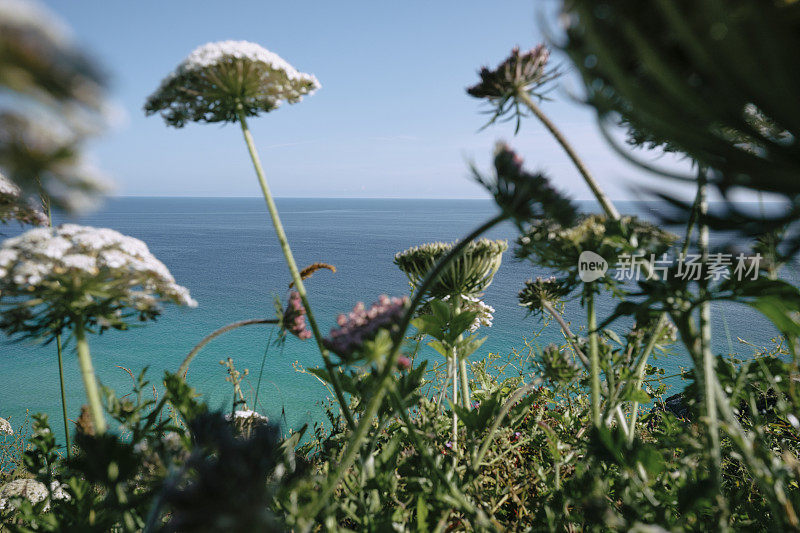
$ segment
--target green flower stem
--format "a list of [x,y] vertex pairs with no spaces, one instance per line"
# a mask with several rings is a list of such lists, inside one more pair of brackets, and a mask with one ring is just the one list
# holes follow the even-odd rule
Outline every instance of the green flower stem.
[[[650,338],[642,353],[635,369],[635,389],[639,389],[642,385],[643,378],[649,357],[652,352],[666,322],[666,313],[662,313],[659,318]],[[639,402],[635,400],[632,405],[628,434],[628,442],[632,444],[635,434],[635,427],[637,419]]]
[[486,222],[456,244],[434,267],[417,290],[411,303],[399,325],[399,329],[377,382],[377,386],[365,409],[353,434],[350,438],[336,470],[328,476],[324,485],[313,502],[308,505],[305,515],[313,519],[320,512],[346,472],[352,465],[359,453],[363,440],[367,435],[372,424],[372,420],[376,414],[381,404],[400,353],[400,349],[407,330],[417,308],[421,303],[425,295],[444,269],[456,258],[471,241],[506,219],[506,215],[500,214]]
[[[458,357],[454,350],[453,359],[453,373],[452,382],[453,402],[453,406],[457,405],[458,401],[458,388],[459,374]],[[454,453],[457,449],[458,435],[458,416],[454,407],[452,415],[452,442]],[[456,461],[455,454],[454,455],[454,462]]]
[[[66,454],[68,460],[71,456],[71,446],[65,389],[63,359],[63,346],[60,332],[56,337],[57,354],[60,386],[61,402],[66,444]],[[48,196],[45,193],[39,179],[37,178],[41,203],[47,217],[48,227],[52,228],[52,216],[51,203]]]
[[592,413],[593,421],[596,426],[600,426],[601,422],[600,397],[600,365],[596,315],[594,291],[590,284],[586,285],[586,294],[589,342],[589,346],[591,397]]
[[295,287],[303,303],[311,329],[315,338],[344,417],[351,430],[355,428],[355,423],[344,395],[337,370],[331,362],[328,351],[323,345],[322,336],[309,303],[304,285],[295,261],[275,204],[272,196],[250,131],[241,104],[237,108],[239,122],[265,199],[272,222]]
[[466,358],[461,358],[459,362],[461,374],[461,392],[463,404],[465,409],[470,410],[471,408],[471,395],[469,387],[468,370]]
[[[707,293],[707,280],[700,280],[700,293],[703,300],[700,306],[700,319],[699,324],[703,366],[702,373],[703,379],[705,407],[708,427],[713,474],[718,489],[721,482],[721,455],[720,448],[718,415],[714,385],[716,379],[715,368],[716,361],[712,352],[711,341],[711,316],[710,303],[706,297]],[[700,219],[698,242],[701,254],[701,264],[707,264],[709,244],[709,228],[702,220],[708,210],[707,189],[705,170],[701,168],[698,173],[698,215]]]
[[571,347],[582,363],[588,371],[591,367],[591,362],[581,350],[575,342],[575,338],[568,325],[559,312],[549,302],[543,301],[542,304],[543,308],[555,319],[560,326]]
[[608,217],[616,220],[620,218],[620,215],[616,208],[600,187],[564,135],[546,115],[542,111],[526,91],[519,91],[518,96],[519,100],[538,118],[564,150],[579,172],[582,176]]
[[61,399],[66,445],[66,454],[68,460],[71,456],[71,447],[69,427],[65,389],[63,365],[63,347],[60,333],[56,338],[57,353],[59,372]]
[[[653,331],[651,339],[646,347],[636,368],[635,374],[636,375],[637,390],[643,382],[643,374],[648,360],[657,339],[666,323],[668,312],[662,312]],[[699,204],[701,200],[701,191],[698,189],[688,221],[681,253],[685,255],[688,251],[690,246],[692,233],[698,217]],[[632,406],[631,416],[628,437],[631,444],[635,436],[635,425],[637,420],[639,402],[634,402]],[[647,275],[653,275],[652,271],[649,267],[649,263],[645,263]]]
[[[461,384],[461,394],[463,406],[466,410],[470,410],[470,394],[467,368],[466,357],[458,357],[458,373],[460,374]],[[462,299],[461,295],[455,295],[454,300],[456,307],[456,312],[460,312],[462,307]],[[463,340],[463,334],[461,334],[458,339],[459,341]]]
[[95,430],[97,434],[103,434],[106,430],[106,423],[96,378],[86,337],[83,323],[80,319],[75,322],[74,331],[77,352],[81,373],[89,404],[89,409],[92,416]]

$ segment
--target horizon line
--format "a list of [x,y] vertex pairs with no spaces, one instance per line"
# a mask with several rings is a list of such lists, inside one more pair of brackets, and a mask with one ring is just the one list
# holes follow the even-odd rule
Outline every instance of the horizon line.
[[[460,200],[493,201],[493,197],[440,197],[436,196],[422,197],[386,196],[273,196],[277,199],[321,199],[325,200],[340,199],[359,199],[382,200]],[[197,196],[187,195],[149,195],[126,194],[122,195],[107,195],[106,198],[112,199],[135,198],[169,198],[178,199],[180,198],[193,199],[264,199],[261,195],[236,196],[222,195],[218,196],[208,195]],[[596,202],[595,198],[575,198],[572,200],[581,202],[585,201]],[[614,201],[636,201],[638,200],[611,199]]]

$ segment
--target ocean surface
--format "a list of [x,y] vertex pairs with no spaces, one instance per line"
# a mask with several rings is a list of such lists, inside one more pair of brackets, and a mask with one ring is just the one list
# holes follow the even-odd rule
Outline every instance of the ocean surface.
[[[158,385],[165,370],[175,371],[191,348],[207,334],[233,321],[274,316],[274,296],[279,296],[285,303],[290,278],[261,198],[124,198],[108,200],[103,209],[80,219],[78,223],[114,229],[145,241],[153,253],[168,266],[178,282],[190,289],[200,306],[194,310],[168,306],[158,321],[131,330],[90,337],[91,352],[99,379],[122,395],[130,391],[131,379],[121,366],[136,373],[149,366],[148,378]],[[393,265],[393,255],[407,247],[435,240],[455,240],[496,212],[491,201],[478,200],[294,199],[278,199],[278,206],[299,266],[321,261],[335,265],[337,272],[320,271],[306,282],[313,308],[324,332],[328,332],[338,313],[349,311],[357,301],[373,302],[380,294],[401,295],[410,293],[406,277]],[[269,346],[256,409],[291,428],[323,419],[322,405],[329,392],[313,377],[294,368],[323,366],[314,343],[290,337],[283,347]],[[53,430],[62,435],[56,348],[4,341],[0,346],[0,415],[18,426],[28,413],[48,412]],[[494,353],[505,356],[515,349],[524,350],[526,339],[540,346],[564,340],[555,326],[550,326],[537,337],[543,323],[518,306],[516,296],[525,280],[548,272],[515,260],[509,251],[484,300],[496,309],[493,327],[482,329],[489,339],[473,357]],[[221,336],[201,351],[190,367],[189,380],[213,407],[230,409],[232,390],[220,361],[231,356],[239,370],[250,369],[244,388],[251,402],[272,326],[249,326]],[[717,306],[713,315],[715,347],[720,353],[753,354],[753,348],[737,341],[737,336],[757,345],[767,345],[777,332],[759,314],[741,306]],[[72,343],[65,351],[67,394],[70,418],[76,419],[85,398]],[[686,356],[680,350],[655,362],[672,373],[689,364]],[[567,317],[577,329],[585,322],[577,300],[567,304]],[[630,202],[618,204],[622,211],[652,217],[647,204]],[[496,228],[487,236],[513,240],[516,232],[510,225]],[[618,302],[605,297],[598,306],[601,321]],[[786,266],[784,277],[798,282],[796,265]],[[17,231],[13,226],[2,228],[9,236]],[[424,355],[435,358],[433,350],[425,348]]]

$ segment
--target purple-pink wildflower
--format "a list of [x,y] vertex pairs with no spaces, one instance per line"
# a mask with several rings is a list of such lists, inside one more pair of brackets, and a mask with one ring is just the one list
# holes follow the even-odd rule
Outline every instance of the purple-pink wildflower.
[[342,357],[347,357],[359,350],[365,342],[374,338],[380,329],[389,329],[399,321],[405,313],[408,302],[408,297],[396,297],[392,298],[383,294],[368,310],[362,302],[358,302],[351,312],[347,314],[341,314],[337,319],[338,328],[332,328],[328,337],[323,342],[328,349]]
[[405,356],[400,356],[397,361],[397,365],[400,370],[405,370],[410,368],[412,364],[411,359]]
[[306,317],[306,311],[304,307],[299,293],[295,291],[291,291],[285,311],[282,318],[282,327],[287,331],[298,337],[299,339],[304,340],[310,339],[312,335],[311,331],[307,328]]

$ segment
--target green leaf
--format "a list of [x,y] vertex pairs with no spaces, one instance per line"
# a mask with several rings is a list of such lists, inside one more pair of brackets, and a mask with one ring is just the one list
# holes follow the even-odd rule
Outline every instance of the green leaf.
[[449,357],[453,354],[450,346],[438,340],[435,340],[428,343],[428,345],[435,350],[440,354],[445,357]]
[[474,339],[478,334],[470,336],[466,339],[459,345],[458,350],[459,357],[464,358],[468,357],[478,349],[482,346],[482,344],[486,341],[488,337],[484,337],[479,339]]
[[651,398],[644,390],[640,388],[636,388],[633,383],[629,383],[621,394],[620,398],[622,401],[637,402],[641,404],[645,404],[650,402]]

